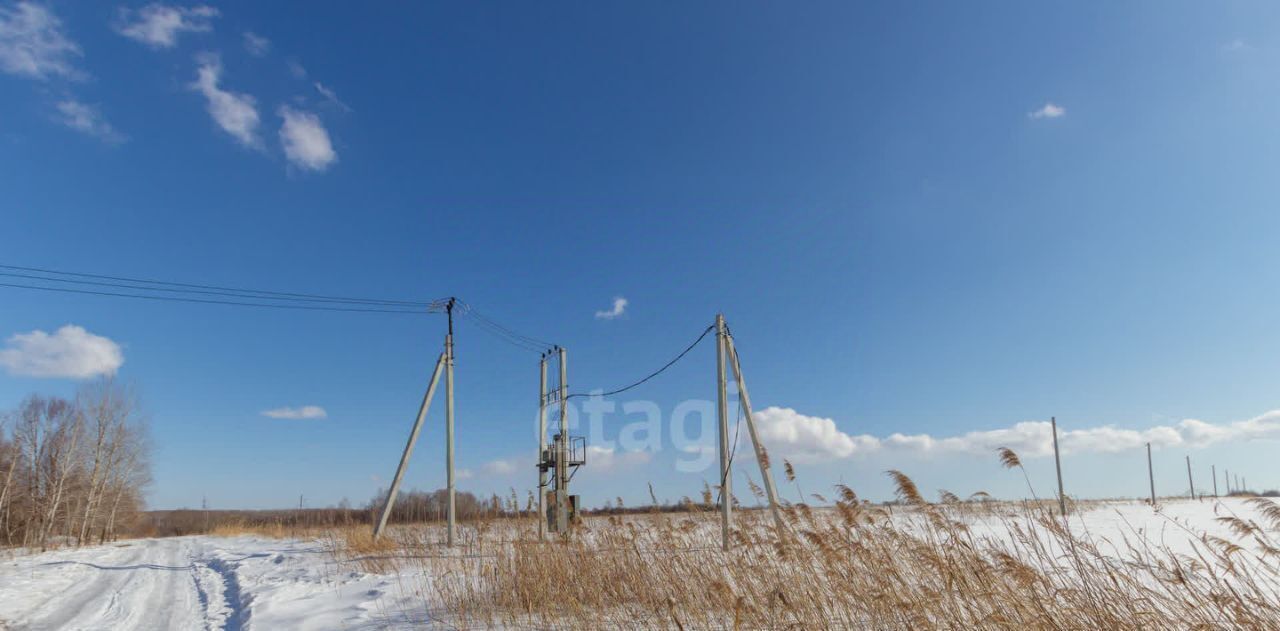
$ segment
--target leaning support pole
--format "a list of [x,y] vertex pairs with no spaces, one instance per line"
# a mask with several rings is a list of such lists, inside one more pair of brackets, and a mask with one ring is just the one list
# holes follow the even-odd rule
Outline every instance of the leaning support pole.
[[421,404],[419,412],[408,439],[380,516],[373,533],[375,539],[380,536],[388,521],[403,477],[435,391],[441,370],[445,363],[446,353],[441,353],[433,371],[429,384]]
[[1156,496],[1154,484],[1151,450],[1151,445],[1148,441],[1146,445],[1147,449],[1148,463],[1149,476],[1151,499],[1151,504],[1154,508],[1156,505]]
[[730,362],[737,382],[740,403],[742,407],[760,471],[771,511],[780,540],[785,540],[785,529],[779,510],[776,491],[766,450],[764,446],[759,439],[753,417],[752,407],[737,353],[731,336],[725,336],[726,344]]
[[1188,476],[1190,488],[1190,493],[1192,500],[1196,499],[1190,459],[1188,454],[1186,458]]
[[1211,476],[1213,483],[1213,493],[1215,498],[1219,497],[1218,496],[1218,488],[1216,474],[1216,465],[1211,465]]
[[446,340],[446,434],[447,500],[447,545],[452,547],[454,543],[456,522],[455,486],[454,449],[454,385],[453,374],[454,360],[452,318],[452,311],[454,304],[454,299],[450,298],[447,308],[449,320],[449,328]]
[[726,338],[723,314],[717,314],[715,322],[717,337],[717,391],[719,438],[719,456],[721,510],[722,549],[726,551],[730,549],[731,511],[731,482],[727,412],[726,355]]
[[[547,363],[546,353],[542,353],[539,365],[540,375],[538,418],[538,452],[535,462],[541,463],[546,449],[546,437]],[[538,528],[538,535],[540,540],[545,538],[546,520],[546,512],[545,501],[547,481],[547,471],[539,466],[538,483],[538,512],[537,516]]]
[[1065,503],[1065,499],[1061,466],[1058,441],[1058,437],[1056,425],[1056,417],[1051,417],[1051,423],[1053,443],[1058,489],[1058,495],[1060,507],[1060,512],[1065,520],[1067,516]]

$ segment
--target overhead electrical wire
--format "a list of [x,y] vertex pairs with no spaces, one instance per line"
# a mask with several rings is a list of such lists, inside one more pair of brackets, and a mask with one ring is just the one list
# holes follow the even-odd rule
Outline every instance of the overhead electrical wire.
[[423,310],[409,310],[366,308],[323,306],[288,304],[255,303],[156,295],[133,294],[61,287],[54,287],[5,283],[0,283],[0,287],[27,289],[56,292],[110,296],[173,302],[212,304],[295,310],[370,313],[384,313],[418,315],[426,315]]
[[519,333],[499,323],[494,319],[483,314],[464,301],[458,299],[457,303],[461,307],[460,314],[474,324],[481,330],[498,339],[520,349],[535,353],[545,354],[558,347],[556,344]]
[[[310,302],[334,302],[388,306],[419,307],[429,307],[433,301],[414,301],[350,297],[305,293],[262,290],[156,280],[78,272],[68,272],[44,268],[28,267],[0,264],[0,269],[75,277],[136,283],[194,290],[211,290],[230,293],[234,297],[273,300],[304,300]],[[157,291],[175,291],[158,287],[146,287],[142,289]],[[74,281],[62,278],[62,282],[78,282],[84,284],[95,284],[88,281]],[[205,293],[193,291],[189,293]]]
[[[0,272],[0,277],[21,278],[21,279],[136,290],[154,292],[164,292],[168,294],[208,295],[261,300],[272,300],[288,302],[321,303],[368,306],[399,306],[389,302],[345,300],[322,298],[274,297],[247,293],[238,293],[230,291],[223,291],[192,289],[184,289],[168,287],[154,287],[145,285],[82,280],[6,272]],[[422,313],[421,309],[411,311],[404,309],[407,313]]]
[[643,378],[629,385],[607,392],[597,394],[595,393],[581,393],[569,394],[564,398],[567,399],[591,396],[611,396],[625,392],[641,385],[664,372],[679,361],[703,340],[711,331],[715,329],[715,325],[709,325],[701,334],[697,339],[662,367]]

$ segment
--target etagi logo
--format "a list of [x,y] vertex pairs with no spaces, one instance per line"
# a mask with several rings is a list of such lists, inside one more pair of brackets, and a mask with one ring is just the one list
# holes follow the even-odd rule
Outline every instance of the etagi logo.
[[[667,414],[659,404],[650,400],[631,400],[620,403],[602,396],[602,391],[593,391],[585,396],[567,401],[564,407],[565,422],[571,435],[585,435],[589,452],[598,454],[659,453],[668,446],[674,447],[678,454],[675,460],[675,470],[684,473],[701,473],[715,465],[718,451],[716,406],[712,401],[701,399],[682,400]],[[560,402],[552,402],[546,408],[546,424],[548,441],[559,432],[561,408]],[[534,441],[538,440],[539,420],[535,415],[533,426]],[[617,438],[605,438],[613,434]]]

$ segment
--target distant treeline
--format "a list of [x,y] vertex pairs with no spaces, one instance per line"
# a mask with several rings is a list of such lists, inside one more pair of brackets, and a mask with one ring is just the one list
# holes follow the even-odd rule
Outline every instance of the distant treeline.
[[[131,534],[138,536],[180,536],[205,533],[230,528],[262,529],[271,528],[290,530],[312,528],[340,527],[361,524],[371,526],[380,513],[386,496],[386,490],[380,490],[362,507],[351,507],[345,501],[334,507],[254,510],[184,509],[149,511],[139,517]],[[515,495],[481,498],[470,492],[459,491],[454,494],[457,519],[461,521],[530,517],[535,513],[535,506],[528,497],[523,504],[517,503]],[[422,491],[417,489],[399,493],[389,522],[401,524],[443,522],[447,513],[447,490]],[[703,512],[717,509],[715,505],[692,502],[686,498],[683,502],[624,507],[620,500],[616,503],[610,502],[600,508],[583,510],[587,514],[613,515],[664,512]]]

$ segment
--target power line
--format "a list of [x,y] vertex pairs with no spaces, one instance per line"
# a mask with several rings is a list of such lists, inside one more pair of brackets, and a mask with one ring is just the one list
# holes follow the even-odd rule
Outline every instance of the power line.
[[566,395],[566,399],[589,396],[610,396],[624,392],[639,386],[662,373],[680,360],[702,341],[716,326],[712,325],[706,328],[697,339],[661,368],[636,382],[618,389],[602,393],[598,395],[591,393],[581,393]]
[[280,297],[273,297],[248,293],[239,293],[228,291],[222,291],[174,288],[168,287],[155,287],[144,285],[83,280],[6,272],[0,272],[0,276],[50,282],[129,289],[151,292],[164,292],[172,294],[228,296],[226,297],[292,302],[348,304],[375,306],[400,306],[388,303],[371,301],[370,302],[340,299]]
[[460,300],[461,314],[481,330],[506,343],[522,350],[537,353],[543,353],[558,346],[553,343],[519,333],[499,323],[495,320],[481,313],[469,304]]
[[386,313],[420,315],[425,315],[425,311],[369,308],[351,308],[307,305],[256,303],[180,297],[176,296],[162,296],[139,294],[133,294],[60,287],[52,287],[6,283],[0,283],[0,287],[28,289],[56,292],[84,294],[154,300],[161,301],[228,305],[295,310],[371,313]]
[[[0,269],[96,279],[204,290],[212,290],[235,293],[244,298],[274,300],[305,299],[324,302],[337,302],[389,306],[422,307],[430,306],[431,302],[348,297],[294,292],[285,292],[177,282],[54,270],[45,268],[28,267],[0,264]],[[170,291],[158,288],[140,288],[151,291]],[[66,280],[65,282],[88,282]]]

